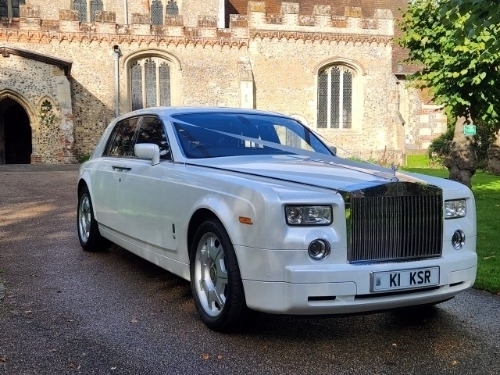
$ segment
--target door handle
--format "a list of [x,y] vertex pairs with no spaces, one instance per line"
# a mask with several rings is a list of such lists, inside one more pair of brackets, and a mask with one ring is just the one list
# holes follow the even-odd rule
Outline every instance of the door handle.
[[118,171],[124,172],[129,171],[133,168],[122,166],[118,166],[114,165],[112,166],[113,170]]

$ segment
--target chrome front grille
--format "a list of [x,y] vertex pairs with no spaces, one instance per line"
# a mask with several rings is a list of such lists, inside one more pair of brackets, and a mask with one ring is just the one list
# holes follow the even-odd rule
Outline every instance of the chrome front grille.
[[396,182],[362,190],[346,195],[346,214],[349,243],[348,258],[349,262],[367,262],[400,261],[440,256],[442,251],[443,214],[441,189],[433,186],[402,182]]

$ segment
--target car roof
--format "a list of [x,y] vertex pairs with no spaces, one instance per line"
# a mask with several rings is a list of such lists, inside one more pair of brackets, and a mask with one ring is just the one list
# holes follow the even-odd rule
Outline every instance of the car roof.
[[173,107],[165,106],[163,107],[151,107],[137,110],[123,114],[119,119],[133,116],[144,115],[157,115],[161,117],[168,117],[179,114],[196,113],[222,113],[255,114],[262,114],[278,116],[286,116],[280,113],[260,110],[229,107],[211,107],[195,106]]

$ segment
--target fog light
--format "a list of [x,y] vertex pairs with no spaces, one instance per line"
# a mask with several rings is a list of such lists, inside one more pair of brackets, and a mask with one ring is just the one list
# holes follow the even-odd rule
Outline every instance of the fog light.
[[454,249],[459,250],[464,246],[465,240],[465,235],[463,231],[461,230],[456,230],[453,235],[451,239],[452,245]]
[[330,244],[326,241],[322,239],[316,239],[311,242],[308,248],[308,253],[310,257],[314,260],[321,260],[327,257],[330,253]]

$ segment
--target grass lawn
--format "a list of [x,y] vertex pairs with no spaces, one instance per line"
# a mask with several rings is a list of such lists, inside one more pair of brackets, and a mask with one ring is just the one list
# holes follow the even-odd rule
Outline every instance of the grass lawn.
[[[479,170],[472,178],[472,189],[475,197],[477,212],[478,240],[477,238],[478,271],[476,281],[474,288],[486,290],[495,293],[500,293],[500,246],[496,241],[496,235],[500,233],[500,176],[496,176]],[[419,173],[442,177],[447,177],[448,173],[446,169],[430,168],[425,156],[417,155],[408,158],[407,166],[402,169],[414,172]]]

